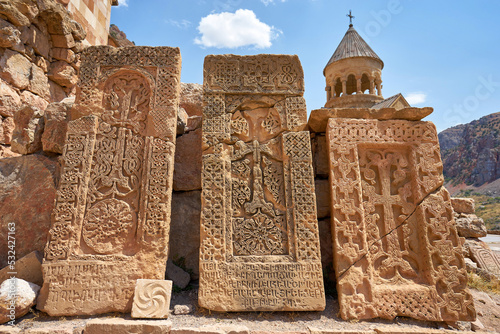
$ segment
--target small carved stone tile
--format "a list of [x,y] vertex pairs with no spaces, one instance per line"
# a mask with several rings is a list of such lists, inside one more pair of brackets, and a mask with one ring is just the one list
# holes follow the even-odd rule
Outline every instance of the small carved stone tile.
[[131,314],[132,318],[147,318],[164,319],[168,318],[169,314],[172,286],[172,281],[168,280],[159,280],[139,279],[136,284]]

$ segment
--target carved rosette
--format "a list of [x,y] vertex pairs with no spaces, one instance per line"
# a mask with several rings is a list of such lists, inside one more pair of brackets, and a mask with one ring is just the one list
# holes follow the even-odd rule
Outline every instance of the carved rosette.
[[[52,315],[74,315],[130,311],[135,283],[140,278],[159,279],[164,271],[168,249],[169,224],[178,102],[180,90],[180,54],[178,49],[165,47],[138,47],[116,48],[101,46],[87,48],[83,54],[78,94],[73,112],[77,119],[69,123],[67,142],[63,156],[63,172],[55,207],[49,241],[46,248],[44,268],[44,283],[38,307]],[[77,273],[78,280],[66,275],[67,271]]]
[[461,247],[462,243],[455,229],[449,195],[443,187],[442,167],[436,130],[432,122],[388,121],[345,119],[330,119],[327,130],[327,137],[329,145],[330,179],[332,202],[332,229],[334,244],[334,260],[337,278],[341,317],[345,319],[365,319],[377,317],[392,319],[397,316],[407,316],[424,320],[440,321],[473,320],[475,316],[472,298],[466,288],[467,279]]
[[[322,310],[325,304],[320,255],[309,132],[301,132],[306,126],[306,107],[303,97],[303,74],[296,56],[208,56],[205,61],[204,94],[202,192],[199,304],[209,309],[223,311],[274,310]],[[262,291],[258,295],[251,291]]]

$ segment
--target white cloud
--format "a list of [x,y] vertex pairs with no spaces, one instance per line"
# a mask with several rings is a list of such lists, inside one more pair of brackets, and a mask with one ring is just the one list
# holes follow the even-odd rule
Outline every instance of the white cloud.
[[190,27],[192,23],[190,21],[183,19],[179,21],[177,20],[169,19],[165,22],[180,29],[186,29]]
[[128,0],[118,0],[118,6],[121,7],[121,6],[128,7]]
[[228,48],[235,48],[253,45],[257,48],[267,48],[273,45],[271,41],[279,36],[283,32],[260,21],[252,10],[244,9],[238,9],[235,13],[225,12],[215,14],[211,14],[202,18],[199,24],[198,29],[202,36],[195,39],[195,43],[205,47]]
[[285,2],[288,0],[259,0],[266,6],[268,6],[270,4],[274,4],[276,2]]
[[427,96],[425,93],[419,92],[415,92],[411,93],[408,93],[405,97],[405,98],[410,105],[417,105],[426,102]]

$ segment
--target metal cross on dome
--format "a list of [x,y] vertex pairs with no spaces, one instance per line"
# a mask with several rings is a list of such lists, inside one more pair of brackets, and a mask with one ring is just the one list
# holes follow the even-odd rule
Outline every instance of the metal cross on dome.
[[353,17],[350,9],[349,14],[345,15],[350,18],[350,26],[352,26],[352,19],[356,17],[354,15]]

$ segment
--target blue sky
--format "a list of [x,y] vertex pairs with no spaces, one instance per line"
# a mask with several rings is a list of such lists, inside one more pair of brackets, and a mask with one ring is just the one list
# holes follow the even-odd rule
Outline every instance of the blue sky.
[[439,131],[460,123],[465,123],[500,110],[500,0],[467,1],[395,0],[355,0],[345,1],[323,0],[121,0],[121,5],[112,9],[111,23],[115,24],[137,45],[180,47],[183,60],[182,82],[203,82],[203,60],[206,55],[230,53],[244,55],[264,53],[279,54],[298,54],[304,69],[306,89],[305,94],[308,110],[321,108],[326,103],[325,82],[322,71],[348,28],[349,20],[346,15],[351,8],[354,16],[354,27],[385,63],[382,74],[384,98],[401,92],[413,106],[421,107],[426,106],[434,107],[434,113],[427,118],[435,123]]

